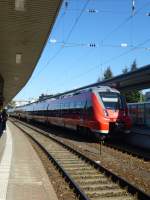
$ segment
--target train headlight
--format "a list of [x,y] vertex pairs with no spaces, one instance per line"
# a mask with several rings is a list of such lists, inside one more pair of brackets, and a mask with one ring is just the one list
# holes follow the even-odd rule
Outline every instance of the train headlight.
[[109,116],[108,112],[106,111],[108,110],[104,110],[104,114],[107,118]]

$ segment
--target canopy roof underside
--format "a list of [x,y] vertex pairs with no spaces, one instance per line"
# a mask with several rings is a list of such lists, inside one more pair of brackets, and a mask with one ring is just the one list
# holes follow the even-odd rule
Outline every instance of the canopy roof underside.
[[59,10],[62,1],[60,0],[25,0],[6,0],[4,1],[0,1],[0,101],[4,101],[4,105],[6,105],[22,88],[30,77],[38,61],[45,44],[51,31]]

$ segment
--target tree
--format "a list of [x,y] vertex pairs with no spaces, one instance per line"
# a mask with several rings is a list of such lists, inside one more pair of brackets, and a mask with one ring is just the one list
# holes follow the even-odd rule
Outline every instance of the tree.
[[131,69],[129,70],[134,71],[138,69],[136,61],[136,59],[135,59],[132,64],[131,67]]
[[128,73],[128,67],[126,65],[122,71],[123,75],[124,74]]
[[99,78],[98,76],[97,82],[98,82],[109,79],[113,77],[113,74],[111,70],[111,67],[110,66],[108,67],[107,68],[104,72],[105,73],[102,73],[102,69],[101,68],[101,73],[99,74],[101,74]]
[[[143,100],[143,94],[139,91],[135,89],[130,91],[124,92],[123,91],[123,95],[126,97],[126,101],[129,103],[138,102]],[[137,65],[136,60],[134,60],[131,66],[130,70],[131,72],[136,70],[138,69]],[[126,74],[128,72],[128,68],[126,67],[122,70],[123,74]]]
[[113,77],[113,74],[111,70],[110,66],[108,67],[107,68],[104,73],[103,78],[103,80],[105,80],[109,79]]
[[42,93],[39,97],[39,101],[40,101],[53,97],[53,95],[49,95],[45,94]]
[[129,103],[140,102],[141,100],[141,96],[142,94],[137,90],[131,90],[133,91],[128,91],[123,93],[126,98],[126,101]]
[[103,81],[102,80],[102,78],[100,76],[97,80],[97,82]]

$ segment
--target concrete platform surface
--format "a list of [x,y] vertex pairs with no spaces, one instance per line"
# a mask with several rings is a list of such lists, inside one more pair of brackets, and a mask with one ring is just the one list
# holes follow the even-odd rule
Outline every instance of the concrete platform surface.
[[3,134],[0,138],[0,163],[2,158],[2,157],[5,146],[6,142],[6,134]]
[[0,200],[57,200],[57,196],[51,184],[43,166],[40,160],[35,151],[23,133],[10,122],[7,123],[7,130],[5,134],[4,132],[3,138],[7,137],[6,138],[5,146],[2,157],[0,161]]

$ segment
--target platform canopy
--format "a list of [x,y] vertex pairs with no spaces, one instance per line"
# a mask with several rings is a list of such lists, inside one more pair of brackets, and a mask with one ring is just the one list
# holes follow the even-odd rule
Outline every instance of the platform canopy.
[[0,102],[4,101],[4,106],[21,90],[30,77],[39,59],[46,42],[51,31],[60,8],[62,0],[2,0],[0,3]]

